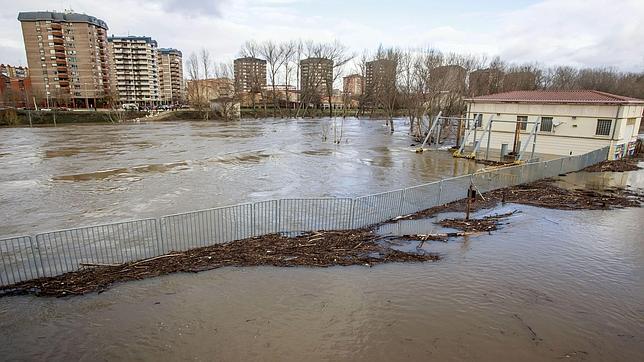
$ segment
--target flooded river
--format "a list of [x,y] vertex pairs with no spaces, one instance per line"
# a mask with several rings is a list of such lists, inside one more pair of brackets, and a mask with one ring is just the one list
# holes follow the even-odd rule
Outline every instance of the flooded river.
[[174,122],[116,125],[71,125],[54,128],[0,128],[0,221],[0,236],[4,236],[164,215],[245,202],[280,198],[342,196],[352,197],[410,186],[471,172],[477,168],[471,161],[453,158],[446,152],[414,153],[404,120],[396,122],[397,132],[392,135],[382,121],[349,119],[343,123],[341,144],[333,144],[334,131],[329,120],[280,120],[262,119],[233,122]]
[[[470,361],[640,361],[644,351],[644,241],[641,231],[644,209],[633,208],[609,211],[559,211],[511,204],[496,209],[479,211],[476,216],[519,209],[496,233],[425,244],[424,250],[440,253],[444,259],[436,263],[320,268],[279,268],[269,267],[227,268],[194,274],[178,274],[118,285],[104,293],[70,298],[0,297],[0,355],[6,360],[266,360],[270,361],[333,360],[372,361],[411,360]],[[594,187],[603,184],[644,186],[644,171],[619,174],[574,174],[561,179],[561,184]],[[382,233],[429,232],[435,226],[422,220],[383,227]],[[414,249],[415,243],[400,247]]]
[[[644,240],[641,229],[644,209],[635,208],[607,211],[560,211],[511,204],[477,212],[476,216],[518,210],[500,230],[486,234],[424,244],[425,251],[441,253],[443,260],[434,263],[322,268],[282,268],[268,267],[224,268],[200,273],[177,274],[117,285],[103,293],[70,298],[0,297],[0,354],[3,360],[131,360],[266,361],[337,360],[368,361],[414,360],[463,361],[640,361],[644,353]],[[388,135],[379,122],[351,121],[345,127],[346,144],[322,143],[319,125],[312,121],[250,121],[246,124],[173,123],[118,126],[77,126],[54,129],[2,129],[2,234],[74,224],[162,214],[253,199],[298,196],[351,196],[415,184],[469,171],[473,164],[434,153],[414,154],[404,133]],[[608,174],[576,173],[560,179],[559,183],[565,187],[644,186],[644,170],[635,172]],[[383,226],[380,232],[390,234],[425,233],[437,230],[431,219]],[[416,242],[397,246],[414,251]]]

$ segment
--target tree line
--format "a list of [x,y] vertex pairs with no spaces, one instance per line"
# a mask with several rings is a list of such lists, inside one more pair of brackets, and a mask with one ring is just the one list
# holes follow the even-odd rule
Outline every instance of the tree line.
[[[411,120],[413,132],[420,132],[420,120],[423,116],[440,112],[450,115],[459,115],[465,111],[465,100],[469,97],[516,90],[556,90],[591,89],[638,98],[644,98],[644,72],[624,72],[611,68],[577,68],[569,66],[543,66],[537,63],[515,64],[496,57],[469,54],[445,53],[433,48],[419,48],[407,49],[381,46],[374,51],[366,50],[359,54],[350,50],[340,42],[288,41],[277,42],[270,41],[248,41],[241,46],[238,56],[258,58],[266,61],[266,80],[256,79],[258,84],[266,83],[266,87],[254,86],[250,96],[253,106],[269,107],[279,116],[289,105],[290,86],[298,87],[300,93],[295,114],[304,114],[308,107],[328,106],[332,116],[332,99],[341,97],[344,108],[355,109],[357,115],[367,114],[376,110],[390,120],[396,114],[404,113]],[[198,53],[192,53],[187,62],[188,79],[192,81],[213,77],[233,79],[233,62],[215,61],[207,50],[203,49]],[[317,59],[321,64],[313,64],[313,68],[322,68],[324,59],[330,60],[331,68],[327,76],[302,79],[301,68],[305,59]],[[342,78],[351,74],[357,74],[368,78],[361,94],[349,94],[337,92],[342,88]],[[240,97],[233,87],[229,89],[232,97]],[[197,93],[206,93],[202,90],[193,89]]]

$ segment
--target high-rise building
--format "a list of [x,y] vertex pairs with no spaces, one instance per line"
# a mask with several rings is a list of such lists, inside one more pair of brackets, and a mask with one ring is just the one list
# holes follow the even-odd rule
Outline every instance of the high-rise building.
[[304,101],[314,103],[321,100],[322,97],[328,97],[333,85],[333,69],[334,63],[331,59],[323,58],[308,58],[300,61],[300,84],[301,94]]
[[8,64],[7,65],[3,64],[0,64],[0,74],[10,78],[25,78],[29,77],[29,71],[28,67],[16,66],[12,66]]
[[238,93],[260,93],[262,89],[267,83],[266,60],[264,60],[252,57],[242,57],[234,60],[234,79],[235,91]]
[[503,75],[502,70],[489,68],[487,69],[480,69],[470,72],[468,79],[468,84],[469,94],[472,96],[476,96],[492,94],[500,92]]
[[159,78],[160,98],[163,103],[180,103],[185,100],[185,96],[183,76],[183,69],[182,54],[179,50],[171,48],[160,48],[158,51],[158,62]]
[[108,39],[111,58],[110,62],[112,77],[112,82],[116,97],[120,103],[132,103],[140,105],[157,105],[161,99],[159,85],[158,57],[157,42],[150,37],[140,36],[110,36]]
[[359,74],[353,74],[343,78],[343,91],[345,95],[350,96],[359,96],[363,94],[365,85],[365,81],[363,76]]
[[108,48],[106,43],[107,25],[104,21],[88,15],[69,12],[22,12],[17,16],[21,24],[33,91],[35,96],[41,104],[63,105],[86,106],[101,106],[110,90],[108,55]]
[[368,97],[376,97],[378,93],[395,88],[396,80],[396,62],[389,59],[378,59],[366,63],[365,82],[365,92]]
[[442,66],[439,66],[431,70],[429,76],[430,82],[433,88],[439,91],[446,92],[464,93],[466,88],[466,79],[467,73],[466,69],[458,65],[446,65]]

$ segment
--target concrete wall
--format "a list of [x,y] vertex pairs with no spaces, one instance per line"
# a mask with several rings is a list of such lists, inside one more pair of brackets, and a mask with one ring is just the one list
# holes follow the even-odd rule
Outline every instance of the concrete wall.
[[[606,146],[611,146],[611,155],[614,155],[615,147],[619,145],[625,145],[636,140],[644,109],[644,105],[597,105],[565,104],[543,104],[487,102],[476,101],[468,104],[468,118],[473,118],[475,114],[482,114],[482,126],[477,131],[477,139],[481,136],[489,120],[517,121],[517,116],[527,116],[529,122],[535,122],[541,117],[553,117],[553,131],[537,131],[535,152],[540,153],[562,155],[578,155]],[[493,124],[490,145],[492,149],[500,149],[502,143],[507,143],[511,150],[513,142],[516,123],[505,123],[497,122]],[[597,119],[604,119],[611,120],[611,134],[607,136],[596,135]],[[526,143],[533,124],[528,124],[526,130],[521,132],[521,139],[522,145]],[[488,140],[484,137],[481,147],[485,147]],[[473,140],[470,136],[468,144],[473,144]]]

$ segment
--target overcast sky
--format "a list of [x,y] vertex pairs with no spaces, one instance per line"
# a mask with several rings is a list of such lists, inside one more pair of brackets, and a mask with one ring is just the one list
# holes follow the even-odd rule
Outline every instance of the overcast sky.
[[17,14],[21,11],[63,10],[68,9],[95,16],[107,22],[110,35],[146,35],[157,40],[160,47],[173,47],[183,51],[185,57],[202,47],[209,49],[214,57],[222,61],[234,58],[243,42],[252,39],[310,39],[324,41],[338,40],[359,52],[366,48],[375,48],[379,45],[407,47],[434,47],[446,52],[453,51],[460,53],[498,55],[511,62],[538,62],[544,65],[561,64],[577,66],[607,66],[626,71],[644,71],[644,0],[514,0],[482,1],[448,0],[405,0],[387,1],[365,0],[83,0],[0,0],[0,63],[26,65],[22,36]]

